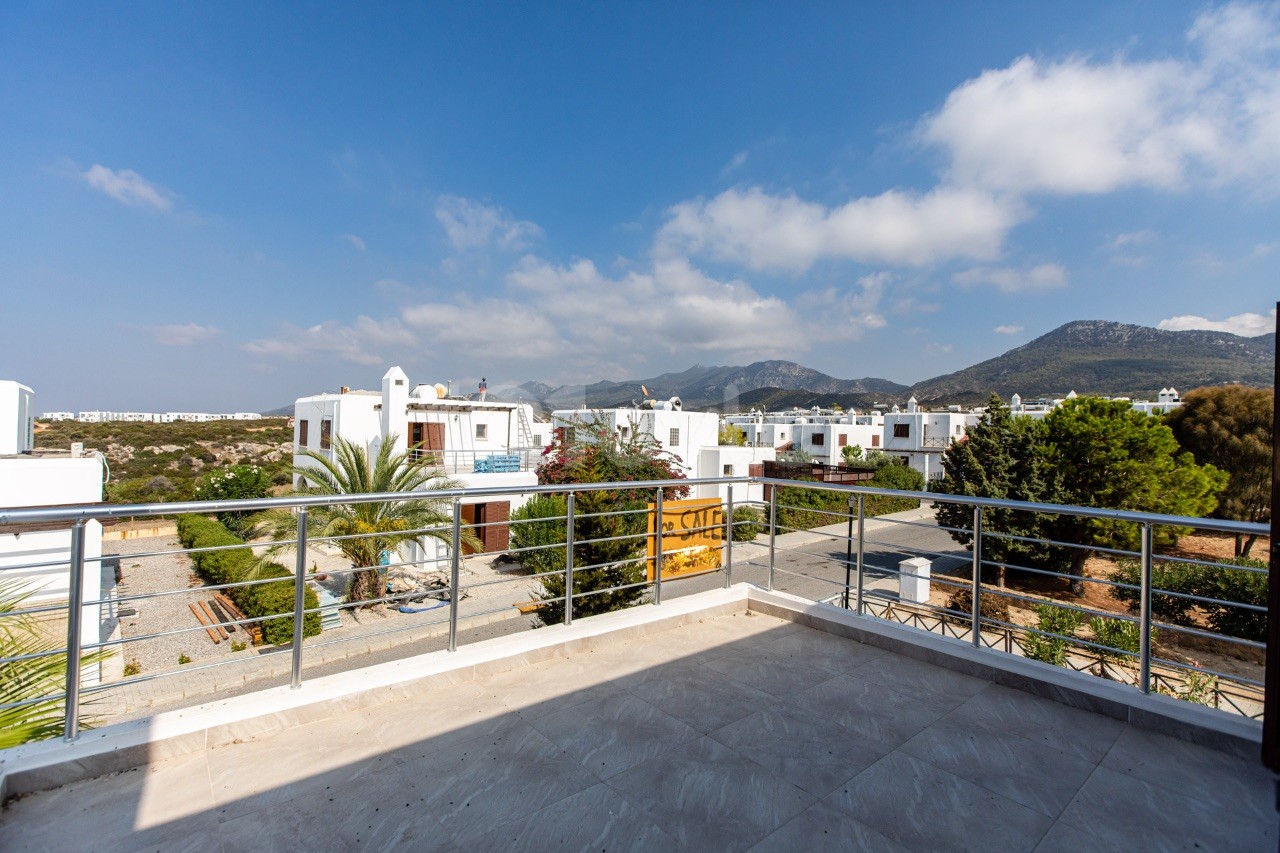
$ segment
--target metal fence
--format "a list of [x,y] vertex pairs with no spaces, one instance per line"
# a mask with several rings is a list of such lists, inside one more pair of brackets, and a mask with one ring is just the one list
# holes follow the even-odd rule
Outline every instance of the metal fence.
[[[205,623],[85,643],[82,619],[107,609],[142,606],[194,592],[186,588],[86,599],[84,579],[105,560],[207,555],[249,547],[259,556],[294,552],[292,578],[244,577],[194,588],[201,593],[224,593],[269,584],[292,584],[292,607],[277,613],[215,620],[221,631],[292,618],[288,678],[295,689],[303,682],[303,651],[339,641],[304,637],[307,615],[439,598],[441,616],[362,635],[393,634],[439,624],[446,650],[458,649],[462,599],[490,585],[554,581],[564,592],[528,602],[528,609],[562,606],[562,621],[570,625],[593,597],[631,590],[636,598],[660,606],[665,597],[743,580],[841,606],[867,618],[890,618],[963,639],[992,652],[1032,656],[1036,638],[1067,642],[1066,665],[1093,654],[1101,666],[1079,668],[1128,681],[1141,691],[1179,692],[1179,673],[1213,680],[1212,704],[1252,716],[1263,682],[1248,675],[1158,656],[1154,636],[1181,637],[1227,646],[1248,659],[1266,649],[1260,640],[1226,634],[1189,620],[1179,624],[1154,618],[1153,595],[1188,600],[1192,609],[1207,606],[1265,615],[1265,606],[1248,601],[1230,601],[1154,586],[1155,567],[1185,560],[1157,549],[1170,532],[1192,530],[1247,536],[1269,534],[1266,525],[1089,508],[1015,502],[776,479],[729,477],[711,479],[437,491],[428,493],[293,497],[238,501],[0,509],[0,523],[12,527],[70,524],[70,557],[3,566],[0,581],[11,571],[70,569],[67,601],[0,612],[0,630],[6,620],[66,614],[65,645],[32,653],[0,657],[0,666],[65,655],[66,679],[62,689],[17,701],[0,701],[0,710],[31,704],[62,703],[64,739],[75,740],[81,728],[81,706],[85,697],[190,672],[232,665],[236,659],[97,682],[84,674],[86,655],[124,651],[128,644],[210,630]],[[1044,539],[1044,544],[1137,561],[1137,584],[1102,576],[1084,578],[1083,583],[1128,591],[1137,603],[1136,614],[1090,607],[1083,600],[1056,600],[1033,589],[996,588],[982,582],[984,570],[1012,570],[1043,585],[1074,579],[1060,568],[992,561],[985,553],[993,542],[1018,542],[1019,536],[990,526],[987,518],[996,511],[1085,518],[1134,526],[1138,549]],[[436,588],[396,592],[388,589],[381,573],[377,598],[307,606],[308,550],[387,535],[385,531],[323,531],[316,523],[336,508],[429,499],[443,512],[439,523],[395,533],[429,544],[408,555],[388,554],[379,572],[403,568],[440,575]],[[90,521],[229,512],[293,514],[292,534],[280,540],[87,556],[85,528]],[[723,495],[721,521],[698,530],[722,544],[720,568],[698,574],[696,583],[664,576],[663,517],[674,489],[714,487]],[[510,548],[501,556],[517,562],[535,552],[557,552],[556,569],[463,584],[464,541],[468,530],[502,524],[519,540],[521,525],[551,526],[550,541]],[[1021,623],[983,611],[984,602],[998,599],[1024,609],[1048,603],[1081,616],[1103,617],[1134,626],[1138,640],[1129,649]],[[464,521],[463,504],[550,494],[564,496],[564,514],[469,524]],[[923,556],[935,562],[930,583],[969,595],[967,609],[933,601],[902,602],[893,585],[925,573],[884,563],[884,556]],[[967,526],[942,527],[925,514],[874,516],[886,501],[948,503],[966,507]],[[641,579],[594,590],[575,583],[575,575],[624,563],[644,567],[647,545],[653,568]],[[627,506],[583,513],[579,502],[593,493],[621,491],[641,499]],[[734,532],[758,525],[767,533],[767,543],[748,545],[755,553],[735,558]],[[593,564],[583,561],[592,547],[613,542],[631,549],[625,560]],[[627,519],[610,537],[582,538],[588,520]],[[1264,570],[1193,558],[1203,571],[1260,573]],[[467,612],[465,618],[500,617],[514,609],[505,601],[500,608]],[[769,487],[767,501],[734,500],[760,484]],[[967,548],[939,539],[942,535],[973,540]],[[752,506],[756,519],[734,514],[742,506]],[[352,575],[369,567],[354,567],[333,573]]]

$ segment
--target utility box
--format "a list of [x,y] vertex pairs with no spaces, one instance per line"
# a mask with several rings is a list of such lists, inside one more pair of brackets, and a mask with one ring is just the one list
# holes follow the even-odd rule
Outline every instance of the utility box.
[[899,563],[899,596],[900,600],[918,603],[928,603],[930,596],[930,585],[931,561],[922,557],[917,557],[904,560]]

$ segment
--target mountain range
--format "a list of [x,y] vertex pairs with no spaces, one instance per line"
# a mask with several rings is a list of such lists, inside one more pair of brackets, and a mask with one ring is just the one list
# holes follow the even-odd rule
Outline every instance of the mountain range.
[[[1065,396],[1068,392],[1153,398],[1161,388],[1174,387],[1184,392],[1199,386],[1235,383],[1269,387],[1273,381],[1276,334],[1248,337],[1206,330],[1172,331],[1106,321],[1074,321],[994,358],[949,374],[906,385],[881,378],[840,379],[791,361],[769,360],[742,366],[694,366],[684,371],[636,379],[556,386],[537,381],[490,390],[490,399],[529,402],[545,412],[579,407],[600,408],[629,405],[648,396],[660,399],[678,396],[686,407],[722,411],[840,405],[846,409],[903,403],[912,395],[922,404],[977,404],[995,393],[1004,398],[1018,392],[1024,399]],[[290,405],[273,413],[292,414]]]
[[698,365],[681,372],[623,381],[553,387],[544,383],[529,382],[507,391],[549,410],[584,406],[598,408],[630,404],[643,398],[642,386],[655,398],[679,396],[686,407],[723,410],[840,404],[846,408],[905,402],[912,395],[924,404],[981,403],[993,392],[1005,398],[1016,392],[1027,398],[1046,396],[1062,397],[1069,392],[1115,396],[1154,397],[1161,388],[1174,387],[1184,391],[1200,386],[1236,383],[1270,387],[1274,376],[1275,333],[1248,338],[1222,332],[1200,330],[1172,331],[1106,321],[1074,321],[990,360],[908,386],[882,378],[840,379],[790,361],[770,360],[743,366],[710,367]]

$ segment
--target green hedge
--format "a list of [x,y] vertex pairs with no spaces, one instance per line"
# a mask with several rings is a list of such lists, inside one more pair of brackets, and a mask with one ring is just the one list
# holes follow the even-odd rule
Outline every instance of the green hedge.
[[[247,617],[260,619],[265,642],[272,644],[292,643],[294,627],[293,611],[295,593],[293,575],[278,563],[271,563],[256,574],[259,581],[277,577],[285,579],[278,583],[265,583],[228,589],[227,593]],[[198,574],[208,582],[219,585],[239,582],[245,579],[254,565],[255,558],[248,547],[190,554]],[[204,548],[243,545],[243,540],[231,533],[222,523],[204,516],[184,515],[177,519],[178,537],[184,548]],[[320,633],[320,616],[317,611],[304,615],[303,636],[314,636]],[[305,591],[305,608],[312,611],[320,606],[316,592],[308,586]]]

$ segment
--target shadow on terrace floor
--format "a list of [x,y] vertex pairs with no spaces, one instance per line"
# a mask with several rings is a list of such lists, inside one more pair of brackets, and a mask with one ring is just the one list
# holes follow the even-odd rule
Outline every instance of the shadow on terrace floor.
[[26,797],[11,804],[0,823],[0,849],[77,850],[412,849],[416,850],[671,849],[717,850],[874,849],[1275,849],[1277,837],[1270,776],[1258,765],[768,616],[740,614],[675,628],[563,658],[406,696],[372,707],[137,770]]

